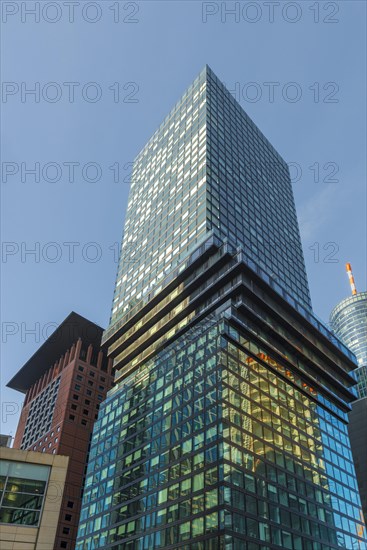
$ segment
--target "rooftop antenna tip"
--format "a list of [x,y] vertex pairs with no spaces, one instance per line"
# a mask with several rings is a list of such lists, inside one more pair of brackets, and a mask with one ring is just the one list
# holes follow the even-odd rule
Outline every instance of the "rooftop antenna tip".
[[353,296],[357,294],[357,291],[353,275],[352,270],[351,264],[350,263],[346,263],[346,270],[351,288],[352,294]]

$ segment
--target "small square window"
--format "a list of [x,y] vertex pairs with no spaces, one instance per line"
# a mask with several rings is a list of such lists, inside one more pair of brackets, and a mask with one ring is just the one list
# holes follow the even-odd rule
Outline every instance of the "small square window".
[[77,405],[75,404],[71,404],[71,409],[75,411],[77,410]]
[[105,382],[106,380],[106,378],[102,376],[101,375],[100,380],[101,382]]
[[60,546],[60,548],[67,548],[68,543],[66,542],[68,541],[61,541]]
[[79,384],[76,384],[75,386],[75,390],[80,391],[81,387]]
[[74,421],[75,420],[75,416],[71,414],[69,416],[69,420]]
[[89,386],[93,386],[94,384],[94,382],[90,380],[89,379],[88,384]]
[[67,503],[67,507],[69,508],[73,508],[74,506],[74,502],[72,501],[68,501]]
[[68,527],[63,527],[62,533],[65,534],[69,534],[70,532],[70,528]]
[[86,395],[91,396],[92,396],[92,391],[88,389],[86,391]]
[[67,521],[71,521],[72,517],[72,515],[70,514],[65,514],[65,520]]
[[98,389],[101,391],[102,391],[106,388],[102,385],[99,385]]
[[84,371],[84,367],[80,365],[79,364],[78,369],[81,373],[82,372]]
[[78,374],[76,377],[76,378],[78,381],[82,381],[83,380],[83,376]]
[[74,400],[78,400],[79,398],[80,397],[76,394],[73,394],[73,398]]
[[88,415],[89,413],[88,409],[83,409],[83,413],[84,415]]
[[91,402],[89,401],[91,400],[85,399],[85,403],[86,405],[90,405]]
[[92,371],[90,371],[89,374],[89,376],[94,378],[95,377],[95,373]]
[[81,422],[82,425],[85,426],[87,425],[87,420],[86,419],[82,419]]

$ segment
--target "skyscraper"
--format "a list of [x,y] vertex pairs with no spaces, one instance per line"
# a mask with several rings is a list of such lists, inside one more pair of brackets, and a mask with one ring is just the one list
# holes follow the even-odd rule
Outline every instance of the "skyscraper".
[[157,288],[165,276],[187,256],[189,252],[212,232],[222,239],[244,247],[250,258],[309,310],[311,305],[288,166],[212,71],[207,66],[185,93],[137,157],[134,164],[121,253],[113,302],[109,334],[117,320],[142,299],[146,299],[153,288]]
[[332,311],[330,315],[330,324],[334,332],[355,355],[358,363],[357,375],[358,383],[357,389],[359,398],[363,398],[367,397],[367,292],[356,292],[356,294],[342,300]]
[[353,295],[342,300],[332,311],[330,315],[330,325],[335,333],[356,355],[358,366],[356,373],[358,382],[357,389],[357,400],[352,403],[352,410],[349,414],[349,434],[363,510],[365,520],[367,523],[367,292],[359,292],[352,286]]
[[100,349],[101,338],[104,329],[72,311],[10,381],[7,386],[26,394],[13,446],[17,449],[69,456],[69,462],[64,492],[62,498],[55,542],[51,546],[54,550],[63,549],[74,550],[79,518],[84,478],[93,424],[97,416],[98,409],[112,383],[111,362]]
[[117,371],[116,384],[102,404],[93,434],[77,544],[78,550],[97,548],[126,549],[180,548],[185,550],[282,548],[299,549],[365,548],[364,528],[347,430],[348,403],[354,399],[356,357],[313,316],[288,168],[284,161],[209,68],[205,67],[164,121],[135,161],[110,325],[102,338]]

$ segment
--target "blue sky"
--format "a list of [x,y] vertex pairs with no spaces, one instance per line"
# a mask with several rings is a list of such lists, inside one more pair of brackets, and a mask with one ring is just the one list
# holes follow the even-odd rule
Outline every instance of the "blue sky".
[[[320,2],[275,2],[273,17],[267,2],[225,2],[173,1],[118,2],[106,0],[99,2],[79,2],[73,16],[63,2],[40,2],[39,22],[17,2],[2,2],[2,29],[2,205],[2,433],[15,433],[22,396],[4,385],[44,341],[50,330],[74,310],[105,327],[108,323],[116,270],[116,255],[122,231],[128,191],[129,164],[206,62],[238,97],[243,107],[290,165],[314,311],[326,321],[333,306],[350,293],[344,263],[351,261],[359,291],[366,289],[366,164],[366,115],[364,98],[366,87],[366,5],[364,1]],[[26,171],[39,162],[40,181]],[[235,16],[225,11],[240,7]],[[25,93],[33,87],[39,96]],[[37,3],[26,2],[28,10]],[[33,248],[37,255],[25,252]]]

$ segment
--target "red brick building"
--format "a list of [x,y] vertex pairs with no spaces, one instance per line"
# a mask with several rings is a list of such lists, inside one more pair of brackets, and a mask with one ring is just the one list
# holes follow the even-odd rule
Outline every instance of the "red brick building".
[[69,456],[69,464],[59,521],[58,530],[54,549],[74,549],[79,519],[82,492],[92,430],[98,414],[99,405],[112,385],[112,364],[100,347],[103,329],[73,311],[9,382],[8,386],[25,394],[25,399],[14,442],[15,448]]

